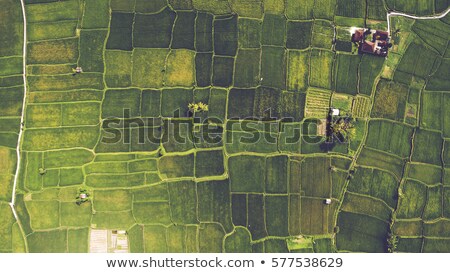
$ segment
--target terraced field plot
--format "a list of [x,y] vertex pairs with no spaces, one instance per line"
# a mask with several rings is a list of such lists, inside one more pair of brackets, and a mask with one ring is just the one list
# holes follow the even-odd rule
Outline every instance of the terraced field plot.
[[[387,9],[418,15],[433,15],[446,10],[448,3],[440,0],[380,0],[368,2],[345,0],[274,1],[138,0],[24,0],[26,19],[22,15],[20,1],[5,0],[0,18],[0,252],[90,252],[93,248],[89,244],[92,234],[114,234],[122,229],[128,233],[122,250],[140,252],[450,252],[450,150],[449,15],[440,19],[416,20],[399,17],[391,18],[392,48],[387,58],[357,54],[351,44],[351,26],[385,29]],[[325,124],[331,108],[339,110],[341,116],[352,117],[355,131],[345,143],[328,143]],[[207,107],[205,111],[192,111],[193,105]]]

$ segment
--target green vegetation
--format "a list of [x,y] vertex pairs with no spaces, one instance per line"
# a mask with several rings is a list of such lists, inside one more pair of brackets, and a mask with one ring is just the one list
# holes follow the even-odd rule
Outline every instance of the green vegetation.
[[[126,230],[131,252],[294,252],[450,252],[450,121],[448,17],[434,20],[391,19],[391,50],[386,58],[368,54],[359,54],[351,42],[351,26],[386,30],[386,10],[429,16],[444,11],[449,4],[443,0],[377,0],[369,1],[337,0],[151,0],[64,0],[25,0],[28,41],[22,41],[24,27],[20,1],[5,0],[0,15],[0,216],[0,252],[88,252],[91,231],[95,229]],[[10,206],[17,166],[17,146],[21,155],[15,200],[16,220]],[[329,143],[331,132],[343,143]],[[337,116],[330,115],[331,108],[340,110]]]

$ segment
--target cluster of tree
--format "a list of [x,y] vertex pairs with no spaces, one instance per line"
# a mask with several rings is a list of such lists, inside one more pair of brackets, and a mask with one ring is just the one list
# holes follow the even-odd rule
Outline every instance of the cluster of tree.
[[199,103],[189,103],[188,107],[189,109],[192,113],[201,112],[205,112],[209,110],[208,107],[208,105],[202,102],[197,102]]
[[331,136],[336,138],[341,142],[346,142],[354,138],[356,134],[356,128],[354,127],[353,120],[351,117],[339,117],[332,119],[329,125],[329,128]]
[[86,189],[80,188],[78,191],[76,198],[76,204],[79,205],[80,205],[86,202],[90,201],[90,195]]

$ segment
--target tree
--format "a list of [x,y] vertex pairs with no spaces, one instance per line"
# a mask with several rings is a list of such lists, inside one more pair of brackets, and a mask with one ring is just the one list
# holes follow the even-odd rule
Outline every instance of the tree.
[[389,233],[388,236],[387,240],[388,250],[389,253],[392,253],[396,251],[398,242],[398,236],[391,233]]
[[202,102],[197,102],[199,103],[189,103],[188,107],[189,109],[192,113],[201,112],[205,112],[209,110],[209,109],[208,105]]
[[86,189],[80,188],[78,191],[76,198],[76,204],[79,205],[80,205],[86,202],[90,201],[90,195]]
[[353,124],[352,122],[352,118],[350,117],[339,117],[333,120],[332,120],[330,124],[330,128],[332,136],[336,137],[339,141],[344,142],[346,142],[352,139],[356,136],[356,129]]

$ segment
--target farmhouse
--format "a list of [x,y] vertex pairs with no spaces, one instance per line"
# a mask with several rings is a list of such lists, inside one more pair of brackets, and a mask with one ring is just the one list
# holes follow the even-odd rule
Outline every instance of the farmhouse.
[[356,29],[352,35],[352,42],[358,44],[358,50],[360,54],[370,54],[382,57],[386,57],[388,53],[389,48],[393,45],[389,43],[390,38],[389,37],[389,33],[385,31],[377,30],[374,31],[369,29]]

